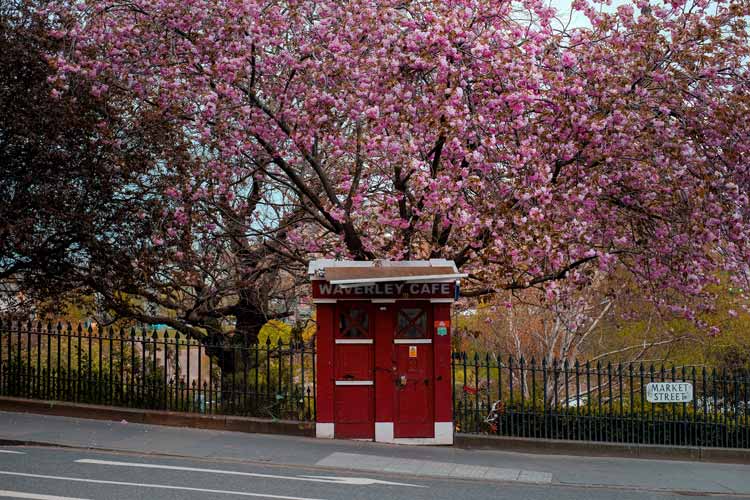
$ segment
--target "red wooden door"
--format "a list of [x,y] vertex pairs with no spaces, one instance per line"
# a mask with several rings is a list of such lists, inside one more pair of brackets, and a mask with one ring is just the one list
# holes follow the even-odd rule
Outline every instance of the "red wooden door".
[[370,303],[350,302],[337,304],[338,326],[334,341],[334,374],[335,378],[334,401],[334,436],[340,438],[374,438],[374,375],[373,362],[374,358],[373,339],[373,317]]
[[434,400],[433,353],[431,319],[431,303],[400,303],[395,311],[396,317],[396,329],[394,341],[394,347],[396,355],[396,374],[394,438],[411,438],[434,437]]

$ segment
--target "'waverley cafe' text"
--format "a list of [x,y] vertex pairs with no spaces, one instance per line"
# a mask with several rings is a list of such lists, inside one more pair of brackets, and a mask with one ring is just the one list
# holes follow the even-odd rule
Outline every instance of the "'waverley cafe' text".
[[314,299],[330,298],[335,299],[350,299],[383,297],[388,298],[410,298],[414,299],[427,298],[440,298],[453,299],[456,293],[456,285],[452,283],[425,283],[383,282],[344,287],[325,281],[312,281],[312,294]]

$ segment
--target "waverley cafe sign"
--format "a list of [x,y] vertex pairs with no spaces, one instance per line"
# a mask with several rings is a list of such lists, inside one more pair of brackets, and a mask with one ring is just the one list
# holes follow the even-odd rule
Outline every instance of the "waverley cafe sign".
[[350,286],[344,287],[325,281],[319,280],[312,283],[313,299],[322,298],[350,299],[383,297],[386,298],[454,298],[456,291],[456,283],[408,283],[400,282],[370,283],[357,286]]
[[686,403],[693,400],[693,387],[691,383],[685,382],[653,382],[646,385],[646,398],[648,402],[655,403]]

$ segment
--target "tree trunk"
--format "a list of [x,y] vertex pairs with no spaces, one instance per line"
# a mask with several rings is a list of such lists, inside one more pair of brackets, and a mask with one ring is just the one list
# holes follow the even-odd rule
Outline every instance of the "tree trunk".
[[241,341],[245,345],[258,344],[258,336],[261,329],[267,321],[265,313],[242,292],[240,301],[237,307],[234,336],[237,341]]
[[206,338],[206,353],[213,357],[215,362],[224,374],[234,373],[236,369],[241,369],[245,366],[252,368],[251,362],[254,358],[250,355],[250,351],[243,347],[258,344],[258,336],[261,329],[266,322],[266,316],[262,310],[242,292],[240,302],[237,306],[235,316],[235,332],[231,337],[220,334],[210,335]]

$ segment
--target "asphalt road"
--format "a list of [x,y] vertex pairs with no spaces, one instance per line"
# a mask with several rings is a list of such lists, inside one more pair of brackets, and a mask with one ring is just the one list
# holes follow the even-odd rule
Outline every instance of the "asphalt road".
[[[625,488],[564,486],[554,484],[540,485],[465,479],[436,479],[398,474],[351,473],[316,467],[269,465],[213,459],[190,459],[159,457],[132,453],[109,453],[60,448],[0,446],[0,498],[51,500],[85,499],[90,500],[154,500],[231,499],[346,500],[369,499],[449,500],[480,499],[577,500],[591,498],[606,500],[622,499],[655,500],[694,497],[696,493],[662,492]],[[750,496],[714,496],[713,498],[750,498]]]

